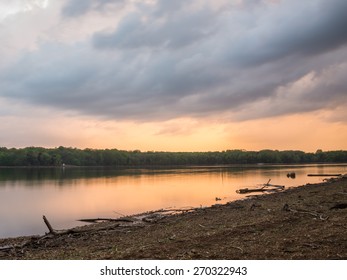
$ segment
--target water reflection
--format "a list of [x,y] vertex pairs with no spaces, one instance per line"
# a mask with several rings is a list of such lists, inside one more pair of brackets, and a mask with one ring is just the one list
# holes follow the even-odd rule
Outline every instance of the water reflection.
[[[271,183],[283,185],[287,187],[300,185],[310,182],[318,182],[323,179],[319,177],[307,177],[306,173],[347,173],[347,165],[329,165],[319,166],[315,165],[295,166],[239,166],[224,166],[173,168],[129,169],[99,168],[33,168],[8,168],[0,169],[0,237],[36,234],[43,234],[46,229],[42,220],[42,215],[46,215],[56,229],[66,228],[82,224],[75,221],[82,218],[113,217],[119,217],[119,213],[124,215],[133,214],[145,211],[169,207],[188,207],[208,206],[216,203],[215,197],[222,198],[222,203],[245,197],[235,192],[237,188],[253,186],[260,183],[266,183],[271,177]],[[286,176],[289,172],[296,172],[295,180]]]

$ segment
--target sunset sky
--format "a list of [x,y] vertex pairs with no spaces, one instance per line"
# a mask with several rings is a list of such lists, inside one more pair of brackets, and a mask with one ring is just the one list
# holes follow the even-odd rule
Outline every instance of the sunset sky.
[[114,148],[127,150],[186,151],[213,151],[231,149],[259,150],[264,149],[295,149],[307,151],[347,149],[347,0],[341,0],[138,0],[0,0],[0,146],[7,147],[39,146],[43,147]]

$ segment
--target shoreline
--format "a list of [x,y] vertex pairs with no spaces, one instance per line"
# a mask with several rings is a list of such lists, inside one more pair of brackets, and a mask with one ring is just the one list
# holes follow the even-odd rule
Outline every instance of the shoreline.
[[[310,184],[285,190],[277,193],[253,196],[248,198],[204,208],[197,208],[174,215],[163,215],[153,212],[153,217],[146,221],[141,219],[131,225],[125,221],[110,221],[78,227],[61,234],[51,234],[44,236],[28,236],[0,239],[0,259],[347,259],[347,237],[345,233],[347,229],[347,178],[339,178],[324,183]],[[136,218],[139,214],[128,218]]]

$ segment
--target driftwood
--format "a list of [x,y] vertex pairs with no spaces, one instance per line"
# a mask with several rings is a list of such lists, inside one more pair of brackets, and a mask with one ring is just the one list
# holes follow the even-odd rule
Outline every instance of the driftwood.
[[189,207],[191,208],[187,208],[175,209],[176,208],[168,209],[162,209],[156,212],[164,213],[162,212],[172,212],[176,213],[183,212],[183,213],[185,212],[189,212],[194,210],[201,209],[199,208],[201,207],[197,208]]
[[286,187],[282,185],[278,185],[270,184],[271,179],[269,179],[267,183],[263,184],[262,190],[263,189],[264,189],[268,187],[272,187],[280,189],[284,189]]
[[55,232],[48,220],[45,216],[46,215],[43,215],[43,219],[45,223],[48,228],[50,233],[55,234]]
[[90,223],[95,223],[104,221],[111,222],[127,222],[131,223],[136,221],[136,220],[128,218],[119,218],[115,219],[111,218],[91,218],[89,219],[79,219],[78,221]]
[[237,190],[235,191],[240,194],[244,194],[254,192],[271,192],[283,190],[286,187],[282,185],[278,185],[270,184],[271,179],[269,179],[267,183],[263,184],[262,183],[262,187],[254,188],[245,188]]
[[57,230],[53,229],[53,228],[47,218],[46,218],[44,214],[43,217],[44,222],[49,230],[49,233],[45,236],[48,237],[54,235],[60,235],[74,233],[78,232],[74,229],[62,230]]
[[254,192],[264,192],[269,191],[262,188],[253,188],[255,189],[243,188],[245,189],[240,189],[235,191],[240,194],[244,194]]
[[332,176],[330,177],[335,177],[342,176],[342,174],[307,174],[307,176],[311,176],[309,177],[316,176],[328,177]]
[[141,214],[135,216],[141,218],[142,221],[148,223],[155,223],[164,218],[171,215],[180,214],[189,212],[201,209],[202,208],[196,208],[190,207],[188,208],[183,208],[179,209],[175,208],[167,209],[161,209],[153,211],[149,211]]
[[94,228],[75,228],[64,230],[55,230],[51,225],[47,218],[44,215],[43,217],[44,221],[49,230],[49,234],[48,232],[47,234],[40,238],[43,239],[50,238],[59,235],[74,234],[78,234],[90,232],[95,232],[110,229],[121,226],[119,225],[121,224],[114,224],[108,225],[104,227]]
[[171,213],[188,212],[199,209],[201,208],[196,208],[190,207],[188,208],[181,208],[177,209],[177,208],[166,209],[162,209],[151,211],[150,211],[140,214],[134,216],[139,216],[151,214],[162,213]]

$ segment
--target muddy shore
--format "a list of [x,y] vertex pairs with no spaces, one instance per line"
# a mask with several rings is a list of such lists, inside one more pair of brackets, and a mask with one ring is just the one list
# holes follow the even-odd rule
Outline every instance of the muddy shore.
[[159,213],[144,221],[134,217],[134,221],[111,221],[98,223],[55,234],[40,236],[0,239],[0,259],[80,259],[192,259],[244,259],[248,260],[259,259],[347,259],[347,177],[324,183],[307,185],[272,194],[260,195],[237,201],[168,216],[163,216]]

